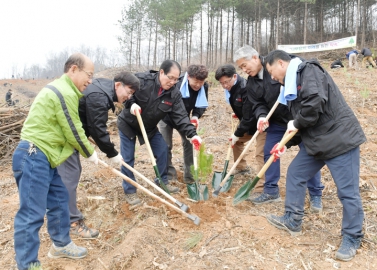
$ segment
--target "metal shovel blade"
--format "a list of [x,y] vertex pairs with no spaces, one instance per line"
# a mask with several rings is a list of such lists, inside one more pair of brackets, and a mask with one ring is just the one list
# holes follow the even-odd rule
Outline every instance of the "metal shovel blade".
[[253,189],[259,180],[260,179],[257,175],[253,180],[254,181],[247,181],[247,183],[242,186],[236,193],[233,200],[233,205],[236,205],[244,201],[249,197],[250,193]]
[[[226,174],[225,175],[221,172],[215,172],[213,176],[212,183],[212,187],[215,189],[217,189],[220,185],[223,179]],[[220,192],[228,192],[231,187],[234,177],[234,175],[230,175],[229,179],[227,181],[220,190]]]

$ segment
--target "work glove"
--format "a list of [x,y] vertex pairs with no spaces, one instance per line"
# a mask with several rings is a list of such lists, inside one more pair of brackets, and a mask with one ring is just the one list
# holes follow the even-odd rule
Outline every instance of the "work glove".
[[257,128],[260,133],[264,132],[269,126],[269,123],[265,117],[259,117],[257,124]]
[[233,134],[232,135],[229,139],[229,140],[231,143],[232,149],[236,143],[239,139],[239,137],[238,137]]
[[109,158],[110,162],[120,166],[121,165],[122,165],[123,158],[122,157],[118,152],[118,155],[117,155],[113,157]]
[[190,140],[191,144],[193,144],[196,150],[199,150],[202,142],[201,138],[197,135],[193,136]]
[[194,125],[197,130],[199,126],[199,120],[197,116],[192,116],[190,120],[190,122]]
[[279,144],[278,142],[277,145],[276,143],[270,152],[271,155],[274,155],[274,162],[276,162],[286,151],[287,147],[285,146],[283,146],[279,151],[277,148]]
[[92,162],[96,165],[98,165],[98,156],[96,151],[95,150],[91,156],[86,159],[91,162]]
[[132,103],[130,110],[131,114],[135,115],[136,117],[136,111],[134,110],[138,110],[141,115],[141,113],[142,111],[140,106],[138,104],[134,103],[133,105]]
[[290,134],[290,132],[294,132],[298,130],[294,125],[294,120],[290,120],[287,125],[287,130]]
[[233,119],[238,119],[237,115],[235,113],[231,113],[233,114],[231,115]]

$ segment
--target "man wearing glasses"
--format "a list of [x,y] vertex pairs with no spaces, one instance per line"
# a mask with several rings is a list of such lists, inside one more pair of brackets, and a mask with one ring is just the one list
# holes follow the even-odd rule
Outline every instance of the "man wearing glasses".
[[[216,70],[215,77],[220,83],[224,89],[226,100],[230,105],[234,113],[233,113],[232,117],[240,120],[236,130],[230,139],[233,149],[233,156],[235,162],[244,150],[245,143],[249,141],[257,130],[256,126],[257,122],[256,119],[252,113],[252,105],[247,96],[246,79],[237,74],[234,66],[230,64],[222,65]],[[263,147],[265,139],[265,134],[260,134],[257,138],[256,154],[255,155],[258,165],[258,171],[262,168],[264,163],[263,158]],[[244,174],[251,173],[250,168],[245,159],[243,157],[238,165],[234,174]],[[254,190],[255,192],[259,192],[263,190],[263,178],[258,183]]]
[[[129,72],[122,72],[115,76],[113,80],[102,78],[92,79],[94,73],[89,73],[83,70],[93,82],[83,91],[84,96],[80,99],[79,110],[80,118],[87,137],[91,136],[101,151],[105,153],[111,162],[116,164],[117,166],[121,166],[122,157],[115,148],[110,139],[110,136],[107,130],[108,113],[109,109],[115,111],[115,102],[122,104],[132,96],[135,91],[139,90],[140,84],[138,78]],[[93,238],[98,236],[99,232],[98,230],[87,227],[84,222],[84,218],[77,206],[77,188],[80,178],[82,169],[78,152],[76,150],[63,164],[58,167],[58,171],[69,193],[69,200],[70,220],[71,226],[70,233],[85,238]]]
[[[140,127],[135,115],[137,109],[140,112],[143,122],[162,180],[171,193],[176,193],[180,190],[168,183],[167,174],[168,147],[157,127],[158,122],[168,114],[172,122],[179,132],[185,135],[195,147],[199,148],[201,143],[201,138],[197,135],[195,127],[191,124],[182,100],[182,96],[179,90],[175,85],[180,75],[181,69],[180,65],[176,61],[170,60],[165,60],[161,65],[159,71],[151,71],[134,74],[140,79],[140,88],[131,99],[126,102],[125,108],[118,117],[118,125],[121,142],[121,154],[125,162],[133,167],[135,159],[135,149],[136,137],[138,137],[140,144],[144,143]],[[124,181],[122,183],[125,194],[126,201],[133,206],[142,203],[137,195],[135,187]],[[135,181],[135,178],[132,172],[122,166],[121,172]]]
[[45,214],[47,218],[47,230],[53,243],[48,253],[49,258],[60,258],[64,257],[78,259],[85,257],[88,252],[86,248],[77,246],[72,242],[69,233],[70,228],[68,202],[68,192],[56,168],[60,164],[66,160],[72,153],[75,148],[91,162],[98,164],[97,154],[85,135],[78,113],[79,99],[83,96],[81,92],[92,82],[91,77],[84,73],[93,74],[94,64],[88,57],[80,53],[75,53],[69,57],[64,66],[64,75],[44,87],[37,95],[30,109],[21,131],[21,139],[13,155],[13,172],[18,188],[20,204],[18,211],[14,219],[14,245],[18,269],[40,268],[40,262],[37,257],[40,244],[39,231],[44,222]]
[[[271,155],[270,151],[283,137],[286,130],[286,125],[293,117],[286,106],[280,103],[269,120],[265,120],[267,115],[279,97],[281,84],[273,79],[263,66],[262,59],[259,54],[253,47],[247,45],[238,49],[234,55],[234,60],[241,69],[249,75],[248,80],[248,97],[253,105],[253,113],[258,120],[257,127],[260,133],[258,137],[265,133],[265,143],[261,150],[264,151],[264,161],[267,161]],[[278,183],[280,179],[280,160],[278,159],[270,165],[265,174],[265,179],[264,188],[261,193],[255,193],[250,199],[251,202],[257,205],[261,204],[281,201]],[[312,213],[322,213],[322,191],[324,187],[321,183],[321,175],[318,171],[308,182],[309,199],[310,209]],[[296,136],[291,141],[287,143],[287,148],[301,142],[300,136]],[[300,59],[292,54],[292,58]]]
[[[180,77],[176,85],[176,86],[180,91],[182,95],[182,99],[188,116],[192,124],[198,129],[199,123],[199,119],[204,113],[208,105],[208,85],[205,81],[208,76],[208,69],[203,65],[190,65],[187,69],[185,75]],[[177,180],[177,172],[172,163],[172,152],[173,144],[172,139],[174,126],[168,115],[158,123],[158,127],[168,146],[168,180]],[[193,163],[193,149],[189,141],[186,137],[185,133],[179,133],[182,140],[184,167],[183,181],[187,184],[193,183],[194,181],[190,168]]]

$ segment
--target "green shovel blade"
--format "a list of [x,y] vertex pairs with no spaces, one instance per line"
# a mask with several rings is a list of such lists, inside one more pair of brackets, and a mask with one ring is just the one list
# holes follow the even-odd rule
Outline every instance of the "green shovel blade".
[[162,180],[158,169],[156,164],[155,166],[153,166],[155,173],[156,177],[158,178],[159,184],[161,187],[166,193],[170,194],[170,192],[167,187]]
[[[223,172],[222,173],[218,172],[215,172],[213,176],[212,183],[212,187],[216,190],[220,185],[223,180],[227,174],[227,170],[229,162],[229,160],[226,160],[224,166]],[[231,175],[228,179],[226,183],[224,184],[220,190],[220,192],[228,192],[231,187],[234,177],[234,175]]]
[[[213,176],[212,183],[212,187],[215,189],[217,189],[220,185],[223,179],[223,173],[219,172],[215,172]],[[232,183],[234,179],[234,175],[231,175],[228,179],[226,183],[224,184],[220,190],[220,192],[228,192],[231,187]]]
[[187,188],[188,194],[190,198],[196,201],[199,201],[200,199],[200,193],[198,187],[196,183],[192,183],[194,184],[187,184]]
[[244,201],[249,197],[250,193],[253,189],[259,180],[260,179],[257,175],[253,180],[254,181],[250,181],[250,180],[239,189],[236,193],[233,200],[233,205],[236,205]]
[[187,188],[188,194],[190,198],[197,201],[204,200],[208,200],[209,198],[209,196],[208,187],[205,185],[194,183],[192,184],[187,184]]

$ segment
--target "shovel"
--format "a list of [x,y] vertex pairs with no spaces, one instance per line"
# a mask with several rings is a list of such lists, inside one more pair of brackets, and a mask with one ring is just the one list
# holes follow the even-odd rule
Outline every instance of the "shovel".
[[146,133],[144,125],[139,111],[137,110],[135,110],[137,119],[139,123],[140,127],[145,143],[147,147],[148,153],[150,157],[155,173],[160,185],[165,192],[169,194],[170,194],[169,190],[163,182],[161,178],[160,173],[156,164],[156,162],[150,145],[148,137]]
[[[259,134],[259,130],[258,129],[250,140],[246,145],[244,149],[241,154],[233,165],[230,170],[217,188],[217,189],[214,190],[212,196],[214,197],[218,197],[220,191],[230,177],[234,170],[246,153],[250,147],[253,142],[254,142],[256,138]],[[271,116],[279,104],[279,101],[277,100],[266,117],[266,120],[268,120]]]
[[117,175],[121,177],[130,184],[134,186],[148,195],[154,198],[163,203],[172,209],[176,211],[189,219],[194,222],[195,226],[200,224],[200,218],[197,216],[193,214],[189,214],[184,211],[181,209],[170,203],[156,195],[141,185],[126,176],[119,171],[113,168],[103,161],[99,160],[98,162],[107,168],[111,169],[112,172]]
[[[274,155],[271,155],[270,157],[259,172],[256,177],[252,180],[248,180],[247,183],[242,186],[236,193],[233,200],[233,205],[236,205],[247,199],[249,196],[249,194],[253,189],[259,180],[264,174],[266,170],[267,170],[274,160]],[[287,131],[283,138],[279,143],[277,147],[278,151],[279,150],[298,132],[296,131],[294,132],[290,132],[287,136]]]
[[126,163],[123,161],[122,160],[122,165],[131,171],[136,175],[141,178],[156,189],[163,195],[166,197],[178,206],[181,207],[179,208],[185,212],[187,212],[188,208],[189,207],[185,204],[177,200],[169,194],[167,193],[152,181],[150,180],[131,166]]
[[[206,185],[202,185],[199,183],[199,179],[197,165],[197,149],[196,151],[194,144],[193,146],[193,153],[194,173],[194,177],[195,183],[191,184],[187,184],[187,189],[189,197],[194,200],[198,201],[203,200],[207,200],[209,199],[209,195],[208,188]],[[202,186],[204,186],[204,188],[202,192],[201,191]]]
[[[223,170],[223,172],[215,172],[213,176],[212,182],[212,186],[215,190],[216,189],[220,186],[220,184],[226,175],[230,157],[231,152],[232,148],[231,142],[229,142],[229,146],[227,152],[227,154]],[[227,192],[230,188],[232,184],[234,177],[234,175],[231,175],[228,180],[220,190],[220,192]],[[233,118],[231,115],[232,131],[232,135],[234,132],[234,123]]]

